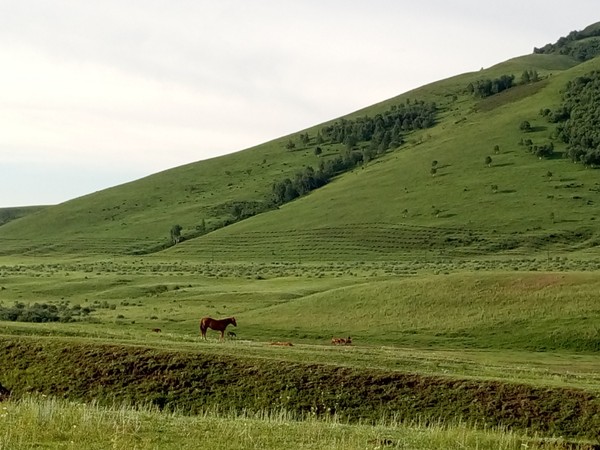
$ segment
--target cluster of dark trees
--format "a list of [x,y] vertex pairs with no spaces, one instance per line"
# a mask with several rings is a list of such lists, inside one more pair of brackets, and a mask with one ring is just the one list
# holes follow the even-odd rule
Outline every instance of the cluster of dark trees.
[[[366,116],[353,119],[341,119],[322,128],[317,135],[315,144],[342,144],[346,145],[346,151],[341,155],[322,161],[316,170],[311,166],[306,167],[292,178],[288,178],[275,182],[272,186],[272,201],[275,206],[281,205],[327,184],[334,176],[350,170],[374,158],[392,148],[398,147],[404,142],[403,135],[407,132],[419,129],[429,128],[435,124],[437,109],[436,104],[422,101],[412,101],[408,100],[403,104],[395,105],[383,113],[372,117]],[[306,145],[309,140],[308,135],[301,137],[301,142]],[[315,154],[319,156],[322,152],[321,147],[316,147]],[[361,149],[356,148],[362,142]]]
[[556,111],[543,110],[542,113],[552,122],[559,123],[557,130],[558,137],[567,144],[566,155],[576,162],[580,162],[586,165],[594,167],[600,166],[600,72],[594,71],[584,76],[576,78],[568,83],[563,93],[563,102]]
[[514,86],[515,75],[503,75],[495,79],[484,79],[478,80],[474,83],[469,83],[467,87],[467,92],[473,94],[475,97],[482,98],[488,97],[499,93]]
[[323,186],[329,182],[334,176],[352,169],[358,166],[364,162],[364,152],[348,150],[342,156],[338,156],[321,162],[317,170],[310,166],[307,167],[302,171],[297,172],[293,179],[287,178],[281,181],[275,182],[272,186],[272,200],[275,205],[280,205],[306,194],[313,190]]
[[580,61],[586,61],[600,55],[600,39],[589,39],[583,41],[583,39],[600,36],[600,27],[596,27],[580,31],[573,31],[566,36],[559,38],[557,42],[553,44],[547,44],[540,48],[534,48],[534,53],[541,54],[560,54],[570,56]]
[[[263,201],[242,201],[232,200],[234,201],[229,201],[222,204],[218,205],[212,209],[212,213],[216,216],[230,215],[232,219],[232,223],[248,218],[263,212],[269,209],[271,209],[269,204]],[[206,224],[202,227],[196,227],[197,231],[202,231],[203,227],[206,232]]]
[[38,323],[47,322],[71,322],[79,320],[84,317],[89,315],[94,309],[90,307],[82,307],[78,305],[71,306],[64,304],[57,305],[42,303],[35,303],[28,305],[21,302],[15,302],[13,306],[5,307],[0,305],[0,320],[8,321],[29,322],[34,322]]
[[[518,85],[515,82],[515,75],[509,74],[511,75],[503,75],[494,79],[482,79],[478,80],[474,83],[469,83],[466,89],[467,93],[471,94],[475,97],[480,98],[485,98],[499,93],[512,87]],[[540,77],[536,69],[524,70],[520,79],[519,84],[527,84],[539,81]]]
[[539,158],[551,158],[554,154],[554,144],[551,142],[540,145],[534,145],[532,139],[521,139],[519,145],[523,146],[531,153]]
[[378,114],[372,117],[366,116],[350,120],[346,119],[339,120],[330,125],[324,127],[318,135],[325,142],[333,144],[345,144],[348,150],[352,150],[359,142],[369,142],[368,148],[380,152],[384,152],[391,148],[399,147],[404,141],[403,136],[406,132],[428,128],[435,124],[437,109],[436,104],[422,101],[409,101],[403,104],[393,106],[382,114]]
[[533,69],[531,70],[524,70],[521,76],[520,80],[521,84],[526,84],[536,82],[540,80],[537,70]]

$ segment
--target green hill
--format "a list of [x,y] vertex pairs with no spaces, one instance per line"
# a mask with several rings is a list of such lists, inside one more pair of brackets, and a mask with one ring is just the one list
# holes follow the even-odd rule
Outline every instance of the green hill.
[[[330,122],[234,154],[186,165],[50,207],[0,226],[0,253],[25,255],[62,254],[142,254],[160,252],[164,256],[227,261],[266,261],[379,260],[421,257],[484,257],[500,254],[516,256],[584,252],[598,244],[600,228],[595,216],[600,189],[597,172],[584,164],[574,164],[566,157],[567,145],[556,136],[560,123],[551,123],[539,111],[559,108],[566,83],[600,68],[599,57],[582,62],[571,54],[538,51],[485,69],[436,82]],[[357,130],[361,120],[390,117],[401,109],[418,103],[435,104],[436,114],[432,124],[418,118],[414,127],[402,126],[395,141],[374,145],[373,140],[352,142],[348,135],[320,141],[328,125]],[[273,184],[295,179],[297,173],[333,166],[337,158],[360,158],[353,167],[331,172],[325,185],[291,201],[273,205]],[[552,157],[538,157],[527,149],[531,149],[553,144]],[[181,242],[172,247],[170,233],[174,225],[181,225]],[[468,89],[488,83],[493,90],[477,97]],[[513,77],[510,89],[498,88],[498,80]],[[380,140],[391,139],[384,134],[393,130],[381,128]],[[595,39],[592,25],[583,39]],[[526,132],[520,127],[525,120],[532,125]]]
[[26,216],[34,213],[46,207],[44,206],[29,206],[25,207],[14,207],[0,208],[0,226],[1,226],[9,222]]

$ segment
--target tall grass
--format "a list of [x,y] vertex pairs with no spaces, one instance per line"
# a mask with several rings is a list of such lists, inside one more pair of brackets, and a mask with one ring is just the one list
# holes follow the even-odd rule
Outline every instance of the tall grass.
[[377,425],[348,425],[334,418],[325,421],[308,416],[298,420],[288,412],[233,413],[210,411],[191,417],[175,413],[165,413],[151,407],[136,408],[125,406],[101,407],[95,404],[76,403],[52,398],[28,397],[23,399],[6,401],[0,405],[0,449],[13,450],[36,448],[59,449],[196,449],[200,448],[223,449],[331,449],[335,448],[352,449],[400,448],[405,449],[484,449],[505,450],[514,449],[561,448],[562,442],[542,442],[537,439],[498,429],[476,430],[464,425],[414,424],[400,423],[392,419],[386,420]]

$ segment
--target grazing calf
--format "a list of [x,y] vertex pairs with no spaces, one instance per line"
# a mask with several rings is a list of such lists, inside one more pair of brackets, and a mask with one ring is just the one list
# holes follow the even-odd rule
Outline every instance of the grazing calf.
[[332,337],[331,343],[334,345],[352,345],[352,339],[351,337],[345,338],[340,338]]
[[154,328],[150,331],[157,333],[161,333],[162,330],[159,328]]
[[229,338],[235,338],[237,337],[236,333],[232,331],[228,331],[227,334]]

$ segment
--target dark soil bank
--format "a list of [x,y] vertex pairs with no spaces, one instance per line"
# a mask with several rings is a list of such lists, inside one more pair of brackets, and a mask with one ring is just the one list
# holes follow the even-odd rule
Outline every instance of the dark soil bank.
[[206,355],[200,352],[181,352],[134,346],[73,342],[63,340],[15,338],[0,338],[0,383],[15,396],[33,392],[86,401],[148,403],[193,414],[207,407],[221,407],[227,410],[267,410],[278,409],[323,415],[335,413],[348,420],[375,420],[392,416],[402,419],[449,420],[461,419],[479,426],[504,426],[548,435],[594,439],[600,438],[600,400],[596,395],[577,389],[543,388],[520,384],[426,376],[388,371],[350,368],[316,364],[305,364],[241,357]]

